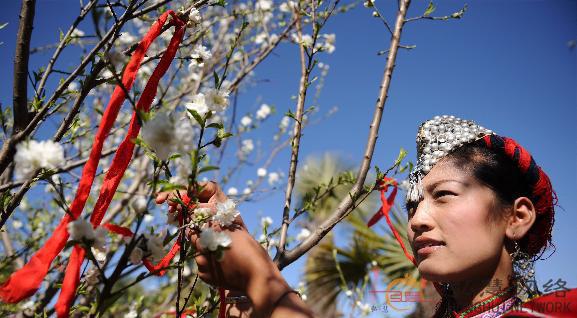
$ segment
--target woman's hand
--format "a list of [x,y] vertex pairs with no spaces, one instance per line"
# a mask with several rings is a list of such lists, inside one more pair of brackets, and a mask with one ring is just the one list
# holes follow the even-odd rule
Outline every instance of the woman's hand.
[[[216,231],[223,232],[230,236],[232,242],[224,252],[221,259],[217,260],[216,254],[204,249],[199,242],[200,231],[191,229],[187,234],[197,251],[196,261],[198,266],[199,277],[209,284],[240,292],[249,296],[254,309],[253,317],[269,317],[274,310],[275,303],[280,308],[280,312],[286,310],[286,301],[292,310],[296,308],[293,317],[311,317],[306,312],[306,305],[298,298],[294,299],[294,293],[280,299],[282,295],[291,289],[266,251],[248,232],[242,219],[239,214],[231,225],[223,228],[215,222],[210,221],[206,224]],[[198,205],[194,208],[208,208],[215,214],[217,203],[224,203],[228,198],[215,182],[201,183],[202,191],[197,195]],[[179,195],[183,198],[184,192],[164,193],[157,194],[156,203],[160,204],[168,201],[170,213],[180,211],[181,206],[170,199]]]

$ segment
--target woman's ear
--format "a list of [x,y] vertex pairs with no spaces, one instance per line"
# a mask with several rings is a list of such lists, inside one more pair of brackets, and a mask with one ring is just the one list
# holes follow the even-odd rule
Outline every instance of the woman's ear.
[[529,198],[525,197],[518,197],[514,202],[512,208],[512,212],[509,217],[506,232],[506,237],[514,241],[521,239],[529,230],[535,221],[536,217],[536,213],[535,208],[532,202]]

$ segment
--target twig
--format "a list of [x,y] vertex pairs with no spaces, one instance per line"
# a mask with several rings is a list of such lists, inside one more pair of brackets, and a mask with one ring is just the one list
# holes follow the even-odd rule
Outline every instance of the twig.
[[98,0],[92,0],[81,10],[80,14],[73,23],[58,45],[55,51],[50,59],[45,71],[43,73],[39,83],[37,93],[35,97],[38,100],[42,94],[47,80],[52,71],[54,65],[60,54],[67,44],[70,37],[72,33],[92,8]]
[[396,59],[405,17],[411,0],[401,0],[400,9],[397,15],[394,32],[391,40],[389,53],[379,94],[370,128],[366,147],[362,162],[357,174],[356,181],[349,193],[339,204],[335,210],[311,235],[295,248],[284,253],[276,253],[275,262],[280,269],[285,267],[293,262],[317,244],[336,224],[350,213],[355,205],[355,200],[359,199],[363,194],[364,183],[371,164],[385,103],[387,98]]

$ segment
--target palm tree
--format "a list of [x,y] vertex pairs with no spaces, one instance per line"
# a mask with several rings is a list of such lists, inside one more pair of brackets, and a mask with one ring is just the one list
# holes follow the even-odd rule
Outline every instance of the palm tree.
[[[371,278],[371,272],[376,270],[384,274],[379,280],[383,282],[411,276],[416,282],[419,278],[418,272],[414,266],[405,256],[401,248],[389,229],[381,225],[378,232],[366,226],[366,217],[376,209],[377,199],[372,195],[348,216],[342,227],[336,229],[342,238],[341,231],[351,238],[348,246],[340,247],[336,245],[334,231],[329,233],[318,246],[312,249],[306,261],[304,278],[307,289],[307,301],[319,317],[337,317],[343,314],[337,310],[339,295],[354,290],[361,291],[352,296],[354,300],[368,296],[365,291],[378,282]],[[307,222],[304,226],[312,228],[323,221],[335,208],[351,187],[354,180],[346,179],[352,175],[350,167],[335,155],[326,154],[321,157],[309,157],[299,172],[295,189],[300,205],[308,207],[306,215]],[[402,216],[402,208],[394,207],[391,214],[393,225],[402,237],[406,237],[406,218]],[[417,310],[428,313],[430,309],[422,307],[419,302]],[[317,197],[313,205],[309,202]]]

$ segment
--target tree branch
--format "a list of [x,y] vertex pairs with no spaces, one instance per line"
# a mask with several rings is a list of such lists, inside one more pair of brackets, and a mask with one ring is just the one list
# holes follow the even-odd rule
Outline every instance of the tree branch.
[[[299,48],[301,72],[301,77],[299,87],[299,93],[296,107],[295,122],[293,130],[293,136],[291,144],[291,155],[288,179],[283,210],[283,221],[282,225],[278,251],[276,256],[284,254],[286,246],[286,239],[289,223],[292,194],[294,186],[297,167],[303,116],[304,112],[304,107],[311,68],[309,64],[313,62],[311,58],[314,53],[308,58],[308,66],[307,63],[306,54],[304,44],[300,43]],[[302,39],[302,30],[299,11],[296,14],[296,27],[299,38]],[[312,10],[314,12],[314,6]]]
[[335,211],[306,239],[299,245],[293,249],[279,255],[275,259],[277,266],[281,269],[292,263],[313,247],[339,222],[343,219],[351,212],[356,200],[362,196],[364,183],[371,163],[377,138],[385,102],[387,98],[398,50],[405,17],[411,0],[401,0],[399,12],[398,12],[393,35],[391,40],[389,54],[376,105],[372,121],[370,127],[369,134],[362,163],[358,172],[356,182],[349,193],[339,204]]
[[17,35],[16,48],[14,60],[13,91],[13,111],[14,119],[13,134],[20,132],[26,127],[30,119],[30,115],[28,111],[27,86],[28,67],[30,52],[30,42],[33,28],[33,24],[35,12],[35,0],[23,0],[20,13],[19,29]]

